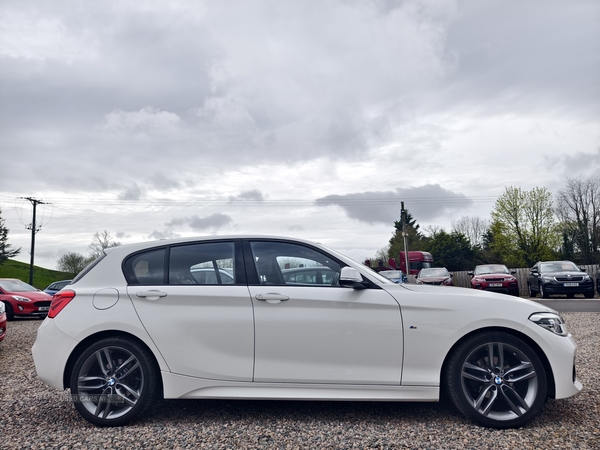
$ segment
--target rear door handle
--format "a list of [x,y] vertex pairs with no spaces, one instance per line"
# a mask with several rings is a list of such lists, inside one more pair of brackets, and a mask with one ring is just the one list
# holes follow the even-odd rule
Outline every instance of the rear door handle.
[[150,290],[146,291],[140,291],[136,292],[136,296],[140,298],[144,298],[148,300],[157,300],[160,298],[166,297],[168,293],[157,290]]
[[286,301],[289,300],[289,297],[278,293],[268,293],[264,294],[258,294],[254,297],[260,301],[265,301],[272,304],[278,303],[282,301]]

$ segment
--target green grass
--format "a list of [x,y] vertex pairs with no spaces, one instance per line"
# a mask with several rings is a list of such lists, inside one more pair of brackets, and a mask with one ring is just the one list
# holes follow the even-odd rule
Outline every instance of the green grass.
[[[36,266],[34,266],[34,275],[33,286],[39,289],[45,289],[50,284],[55,281],[70,279],[74,278],[74,274],[47,269]],[[30,264],[9,259],[0,266],[0,278],[14,278],[19,279],[29,284]]]

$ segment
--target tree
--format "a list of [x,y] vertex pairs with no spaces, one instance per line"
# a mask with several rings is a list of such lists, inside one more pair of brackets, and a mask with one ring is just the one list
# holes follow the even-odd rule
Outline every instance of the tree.
[[[423,235],[419,231],[420,226],[408,210],[405,210],[404,222],[405,224],[405,231],[407,234],[407,243],[409,251],[414,250],[423,250],[420,245],[424,239]],[[398,259],[399,255],[399,252],[404,251],[404,245],[402,233],[402,220],[394,222],[395,232],[389,242],[388,257]]]
[[113,241],[112,237],[108,231],[105,230],[101,232],[96,232],[93,236],[92,242],[89,246],[90,250],[90,256],[92,259],[96,259],[104,254],[105,249],[122,245],[118,242]]
[[473,217],[465,216],[460,219],[451,223],[453,232],[455,231],[464,235],[468,240],[473,248],[483,248],[484,244],[485,236],[489,229],[490,225],[489,221],[478,217]]
[[7,259],[15,257],[19,254],[21,249],[17,249],[11,250],[11,244],[8,243],[8,234],[9,230],[5,226],[5,219],[2,218],[2,211],[0,207],[0,265],[2,265]]
[[530,267],[538,261],[554,258],[556,251],[560,246],[561,239],[559,230],[554,221],[552,197],[549,191],[545,188],[534,188],[530,191],[524,191],[520,188],[507,187],[504,192],[497,200],[491,214],[492,222],[490,229],[492,234],[491,249],[501,255],[506,264],[513,267]]
[[568,178],[566,187],[558,192],[556,212],[560,220],[563,231],[563,257],[577,259],[579,263],[591,264],[600,262],[599,246],[600,242],[600,180],[593,176],[587,178]]
[[73,252],[68,252],[59,258],[57,265],[58,270],[71,273],[76,275],[80,272],[91,262],[91,258],[87,258],[83,255],[79,253]]
[[448,233],[442,229],[437,231],[428,244],[428,250],[434,258],[436,265],[445,267],[450,271],[471,270],[477,263],[477,254],[466,237],[461,233],[455,231]]

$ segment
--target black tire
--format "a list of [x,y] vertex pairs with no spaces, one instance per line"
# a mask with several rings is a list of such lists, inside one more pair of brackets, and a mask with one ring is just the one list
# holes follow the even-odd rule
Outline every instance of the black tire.
[[533,292],[532,288],[530,283],[528,283],[528,291],[529,297],[536,297],[537,293]]
[[70,386],[75,407],[84,419],[98,426],[122,426],[143,414],[155,401],[159,392],[159,371],[154,357],[147,349],[131,338],[123,337],[104,338],[90,345],[78,358],[71,373]]
[[584,297],[587,298],[593,298],[594,296],[594,292],[586,292],[588,293],[584,293]]
[[540,359],[530,346],[520,339],[510,334],[499,331],[490,331],[476,334],[461,342],[450,357],[445,374],[446,391],[456,408],[471,420],[483,426],[500,429],[521,427],[534,418],[544,406],[547,396],[547,377]]
[[4,303],[5,307],[5,311],[6,315],[8,321],[12,321],[14,318],[14,312],[11,305],[9,303],[5,302]]
[[543,288],[543,284],[540,283],[539,285],[539,289],[540,297],[543,298],[549,298],[549,295],[545,292]]
[[574,298],[575,294],[574,293],[570,293],[565,295],[567,296],[565,297],[570,298]]

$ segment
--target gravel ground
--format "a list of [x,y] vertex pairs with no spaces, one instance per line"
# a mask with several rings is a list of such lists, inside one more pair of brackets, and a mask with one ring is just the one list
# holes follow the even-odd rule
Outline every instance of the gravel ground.
[[98,428],[80,418],[65,393],[45,385],[37,379],[30,350],[40,321],[36,319],[23,319],[10,322],[7,337],[0,344],[0,379],[3,383],[0,398],[0,449],[87,448],[144,448],[163,449],[200,448],[221,449],[246,448],[293,449],[297,448],[332,449],[358,448],[389,449],[415,448],[430,449],[477,449],[500,448],[535,449],[600,449],[600,393],[593,388],[600,374],[600,313],[564,313],[568,328],[578,342],[578,376],[585,388],[579,396],[564,400],[549,400],[541,415],[525,427],[515,430],[492,430],[479,427],[466,420],[447,403],[300,402],[266,401],[165,400],[160,402],[144,416],[129,426],[120,428]]

